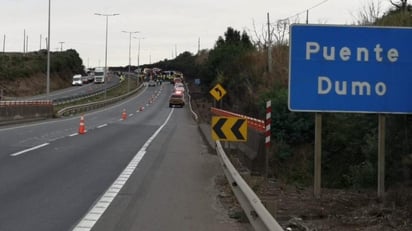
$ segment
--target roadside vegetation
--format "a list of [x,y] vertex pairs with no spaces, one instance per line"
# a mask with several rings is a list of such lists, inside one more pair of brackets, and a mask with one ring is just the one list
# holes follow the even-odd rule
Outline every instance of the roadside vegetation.
[[[205,98],[212,99],[207,92],[217,83],[222,84],[229,94],[223,99],[223,109],[241,113],[261,119],[265,118],[265,102],[270,99],[272,103],[272,139],[273,143],[270,155],[270,175],[289,183],[310,186],[313,181],[313,167],[314,113],[299,113],[289,111],[287,106],[288,92],[288,61],[289,50],[287,38],[288,32],[288,25],[283,21],[273,27],[274,33],[273,38],[271,72],[268,72],[267,57],[267,44],[264,40],[265,35],[260,36],[255,32],[254,39],[246,31],[241,32],[229,27],[222,37],[218,38],[213,49],[200,51],[196,54],[185,52],[181,54],[174,60],[167,60],[151,65],[164,69],[172,69],[181,70],[189,80],[200,79],[201,83],[200,87]],[[322,185],[327,188],[366,189],[375,189],[377,184],[377,160],[378,114],[361,114],[329,113],[323,116],[323,128]],[[412,117],[408,115],[387,115],[386,156],[386,184],[388,188],[411,185],[412,181]],[[412,26],[411,6],[402,1],[393,1],[394,7],[383,13],[379,4],[372,3],[361,10],[355,21],[359,25],[402,26]]]
[[[45,93],[46,89],[47,54],[47,50],[41,50],[36,52],[22,53],[0,53],[0,88],[4,90],[3,94],[10,97],[23,96],[27,96]],[[70,86],[73,74],[84,74],[84,66],[82,65],[82,61],[77,51],[71,49],[61,52],[51,52],[50,73],[50,84],[51,90],[61,89]]]

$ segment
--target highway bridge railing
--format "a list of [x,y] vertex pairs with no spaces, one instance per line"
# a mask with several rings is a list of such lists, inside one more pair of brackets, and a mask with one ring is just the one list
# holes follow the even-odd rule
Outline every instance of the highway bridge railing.
[[17,101],[11,100],[7,101],[0,101],[0,125],[16,123],[23,121],[31,121],[45,119],[53,117],[53,104],[51,100],[19,100]]
[[70,115],[77,114],[85,112],[99,108],[109,105],[122,100],[134,94],[140,90],[144,87],[144,84],[140,84],[140,86],[133,90],[123,95],[108,99],[100,101],[77,105],[66,107],[58,111],[56,114],[57,117],[67,116]]

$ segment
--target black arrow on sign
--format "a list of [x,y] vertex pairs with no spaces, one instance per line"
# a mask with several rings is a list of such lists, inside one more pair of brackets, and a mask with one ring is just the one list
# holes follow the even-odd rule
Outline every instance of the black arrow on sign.
[[217,86],[214,90],[219,93],[219,97],[222,97],[222,93],[220,89],[219,89]]
[[245,140],[245,139],[242,134],[241,134],[239,130],[243,124],[246,120],[244,119],[238,119],[234,125],[232,126],[231,130],[232,132],[235,136],[237,140]]
[[222,130],[223,125],[224,125],[227,120],[226,118],[220,118],[217,122],[213,128],[214,131],[219,138],[220,139],[226,139],[226,137]]

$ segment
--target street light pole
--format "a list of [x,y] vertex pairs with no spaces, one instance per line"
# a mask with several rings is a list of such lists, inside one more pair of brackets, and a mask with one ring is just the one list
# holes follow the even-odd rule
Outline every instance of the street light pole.
[[140,63],[140,43],[141,39],[146,39],[143,37],[135,37],[133,38],[138,39],[138,47],[137,62],[137,66],[139,69]]
[[130,91],[130,80],[131,64],[131,35],[134,33],[140,33],[137,31],[121,31],[124,33],[128,33],[129,35],[129,60],[128,75],[128,91]]
[[49,98],[50,88],[50,24],[51,0],[49,0],[48,13],[48,35],[47,40],[48,38],[47,47],[47,72],[46,89],[46,95],[47,99]]
[[106,17],[106,27],[105,44],[105,62],[104,75],[105,93],[105,97],[106,99],[107,91],[107,84],[106,86],[107,78],[107,56],[108,38],[108,17],[111,16],[116,16],[120,14],[106,14],[96,13],[94,14],[98,16],[102,16]]

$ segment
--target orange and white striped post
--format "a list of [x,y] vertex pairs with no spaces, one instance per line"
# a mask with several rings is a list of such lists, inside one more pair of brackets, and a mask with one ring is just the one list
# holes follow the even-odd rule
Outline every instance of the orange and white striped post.
[[271,116],[272,110],[271,106],[271,102],[270,100],[266,102],[266,110],[265,129],[265,138],[266,156],[266,167],[265,165],[266,169],[265,171],[266,173],[266,178],[268,178],[269,172],[269,158],[271,142]]

